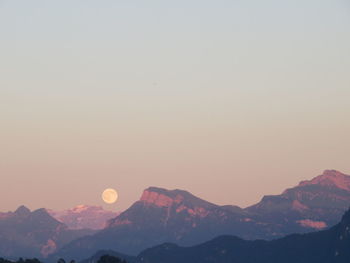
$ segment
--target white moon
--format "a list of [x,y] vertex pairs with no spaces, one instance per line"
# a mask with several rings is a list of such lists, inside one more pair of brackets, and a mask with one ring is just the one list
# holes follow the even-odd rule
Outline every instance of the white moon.
[[118,198],[118,194],[116,190],[109,188],[105,190],[104,190],[102,194],[102,198],[104,202],[108,204],[112,204],[116,202]]

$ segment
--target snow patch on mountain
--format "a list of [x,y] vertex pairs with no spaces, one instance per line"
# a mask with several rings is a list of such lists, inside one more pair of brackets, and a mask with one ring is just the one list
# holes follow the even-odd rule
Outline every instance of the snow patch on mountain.
[[71,229],[92,229],[97,230],[102,229],[106,226],[108,221],[118,216],[120,212],[115,212],[106,210],[99,206],[79,205],[71,209],[60,211],[48,210],[49,213],[57,220],[65,224]]

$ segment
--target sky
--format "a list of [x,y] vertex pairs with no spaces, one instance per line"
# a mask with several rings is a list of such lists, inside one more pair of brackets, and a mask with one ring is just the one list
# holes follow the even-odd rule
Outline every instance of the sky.
[[104,208],[120,211],[128,207],[141,196],[143,190],[150,186],[187,190],[200,197],[217,204],[231,204],[246,207],[259,201],[263,195],[278,194],[302,180],[310,179],[328,169],[336,169],[350,175],[350,4],[348,0],[176,0],[138,0],[59,0],[0,0],[0,201],[0,211],[13,210],[23,204],[32,209],[40,208],[65,209],[80,204],[102,205],[101,193],[106,188],[116,188],[119,194],[118,202]]

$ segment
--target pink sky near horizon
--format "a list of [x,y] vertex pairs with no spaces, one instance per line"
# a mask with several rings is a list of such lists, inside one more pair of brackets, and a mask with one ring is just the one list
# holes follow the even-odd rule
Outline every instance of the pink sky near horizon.
[[[0,176],[2,188],[0,195],[0,211],[14,210],[22,204],[34,209],[43,207],[62,210],[80,204],[102,205],[108,209],[119,211],[125,209],[141,197],[142,191],[149,186],[188,190],[195,195],[214,203],[238,205],[244,207],[258,202],[264,195],[278,194],[287,188],[319,175],[326,169],[335,169],[350,175],[350,152],[350,49],[350,4],[343,0],[299,1],[251,1],[177,1],[169,4],[159,0],[153,2],[109,1],[104,2],[63,0],[59,2],[4,0],[0,2]],[[110,187],[118,190],[120,198],[116,204],[109,206],[102,204],[101,192]]]

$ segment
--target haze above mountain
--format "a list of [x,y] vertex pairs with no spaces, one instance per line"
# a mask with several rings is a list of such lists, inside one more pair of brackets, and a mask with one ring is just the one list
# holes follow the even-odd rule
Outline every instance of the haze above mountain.
[[134,255],[148,247],[167,242],[171,242],[187,246],[204,242],[220,235],[234,235],[247,239],[273,239],[293,233],[303,233],[326,228],[337,223],[350,204],[350,176],[346,175],[334,170],[327,170],[322,174],[309,181],[304,181],[295,187],[285,190],[281,195],[264,196],[259,203],[250,207],[243,209],[236,206],[219,206],[198,198],[183,190],[169,190],[153,187],[146,189],[143,193],[139,201],[135,202],[131,207],[109,222],[108,226],[94,235],[76,240],[59,250],[52,258],[62,257],[67,258],[82,259],[82,255],[88,255],[102,249],[109,249],[128,254]]

